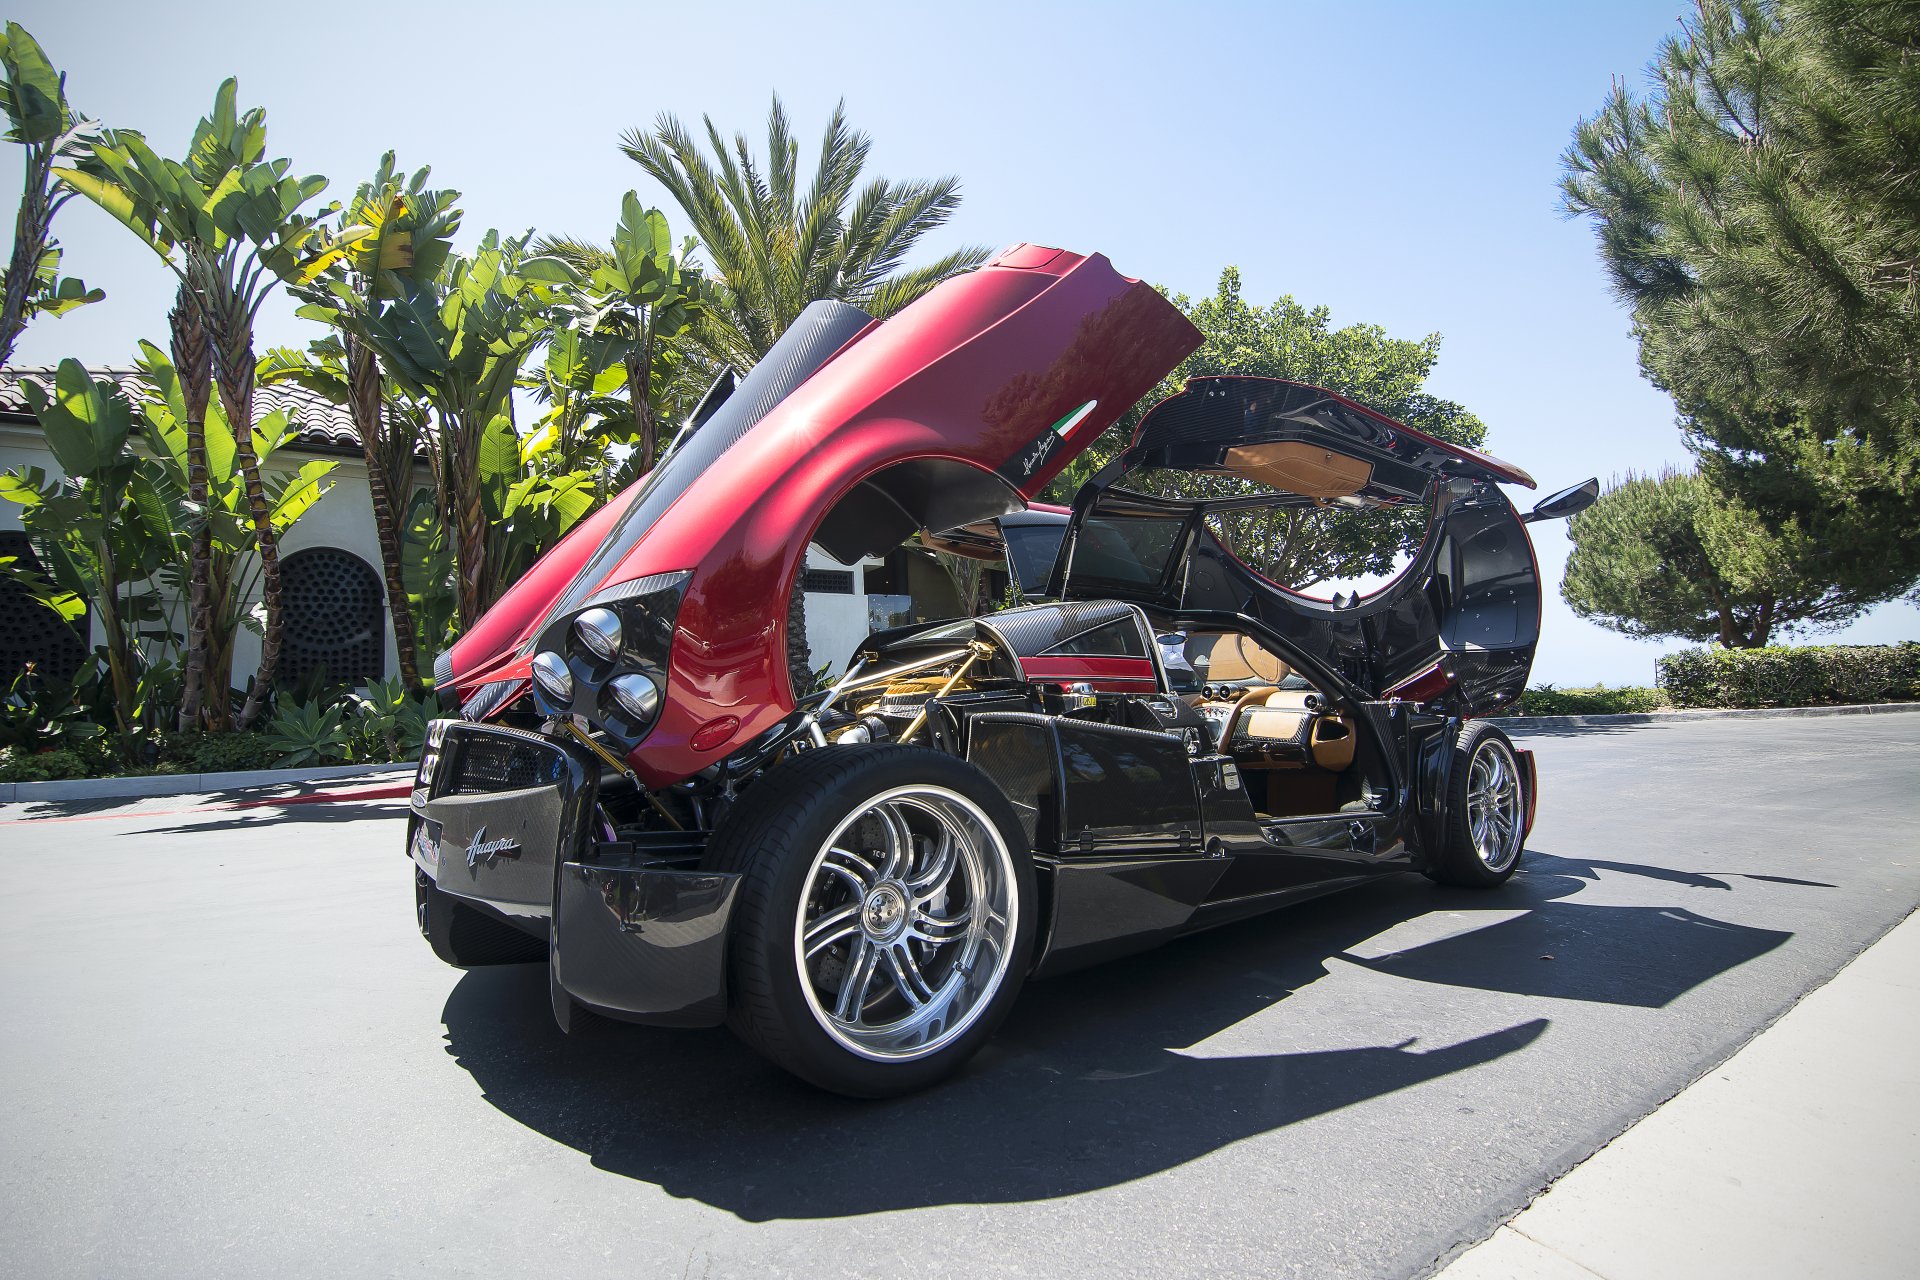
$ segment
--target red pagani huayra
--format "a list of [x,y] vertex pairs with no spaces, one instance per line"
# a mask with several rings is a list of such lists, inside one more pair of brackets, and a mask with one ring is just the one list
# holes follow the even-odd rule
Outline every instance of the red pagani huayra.
[[[591,1015],[684,1026],[728,1022],[754,1047],[819,1086],[866,1097],[911,1091],[956,1070],[990,1035],[1024,982],[1397,870],[1491,888],[1516,867],[1535,803],[1533,760],[1480,717],[1523,689],[1539,630],[1539,580],[1524,522],[1577,512],[1598,490],[1588,481],[1519,516],[1498,486],[1533,482],[1510,464],[1433,439],[1326,390],[1261,378],[1198,378],[1144,416],[1127,450],[1081,488],[1069,512],[1032,503],[1041,490],[1201,341],[1164,297],[1094,256],[1020,244],[880,323],[845,304],[815,303],[743,379],[718,383],[650,474],[570,533],[441,658],[436,682],[462,719],[435,721],[419,769],[408,836],[422,932],[456,966],[545,960],[560,1025]],[[849,563],[918,536],[931,548],[1006,559],[1030,603],[984,616],[898,628],[868,637],[829,690],[797,688],[788,653],[789,607],[810,543]],[[1316,599],[1267,580],[1232,554],[1220,525],[1245,509],[1386,509],[1413,503],[1428,511],[1427,535],[1405,570],[1371,593]],[[1159,497],[1124,484],[1143,470],[1224,477],[1205,499]]]

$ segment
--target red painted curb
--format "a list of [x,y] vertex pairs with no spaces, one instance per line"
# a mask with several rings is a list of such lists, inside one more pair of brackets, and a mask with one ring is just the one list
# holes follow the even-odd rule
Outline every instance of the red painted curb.
[[331,792],[275,798],[238,801],[174,809],[63,815],[0,821],[0,827],[19,825],[112,820],[133,821],[170,816],[262,807],[272,807],[360,800],[381,800],[408,797],[412,790],[411,783],[356,791]]
[[280,807],[292,805],[358,800],[373,800],[409,797],[413,786],[409,783],[357,791],[327,792],[286,797],[238,801],[217,807],[226,808]]

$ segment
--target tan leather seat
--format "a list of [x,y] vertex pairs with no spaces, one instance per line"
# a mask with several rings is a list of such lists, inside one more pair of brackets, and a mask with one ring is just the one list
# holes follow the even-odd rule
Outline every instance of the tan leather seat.
[[1238,633],[1192,634],[1186,646],[1188,659],[1201,681],[1225,683],[1248,681],[1277,684],[1292,671],[1288,664],[1244,635]]

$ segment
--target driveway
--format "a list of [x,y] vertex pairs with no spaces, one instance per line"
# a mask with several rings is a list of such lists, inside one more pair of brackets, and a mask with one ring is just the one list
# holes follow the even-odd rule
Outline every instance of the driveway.
[[541,966],[459,972],[439,966],[415,934],[400,802],[218,809],[191,799],[0,807],[0,1097],[0,1245],[16,1273],[35,1275],[518,1273],[642,1276],[1418,1276],[1489,1231],[1539,1188],[1732,1052],[1920,903],[1920,843],[1909,812],[1920,787],[1920,715],[1681,723],[1530,737],[1544,782],[1524,874],[1495,894],[1445,890],[1405,876],[1029,988],[1000,1037],[960,1080],[921,1097],[862,1105],[819,1094],[772,1070],[721,1032],[608,1027],[571,1042],[552,1027]]

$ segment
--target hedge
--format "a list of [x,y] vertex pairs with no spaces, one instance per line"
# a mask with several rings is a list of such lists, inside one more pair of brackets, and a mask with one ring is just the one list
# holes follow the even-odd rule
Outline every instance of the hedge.
[[1536,716],[1632,714],[1664,709],[1668,704],[1667,696],[1659,689],[1643,687],[1609,688],[1605,686],[1562,689],[1546,683],[1526,690],[1513,706],[1502,714]]
[[1657,660],[1657,682],[1676,708],[1745,708],[1854,704],[1920,700],[1920,642],[1881,646],[1782,646],[1748,650],[1688,649]]

